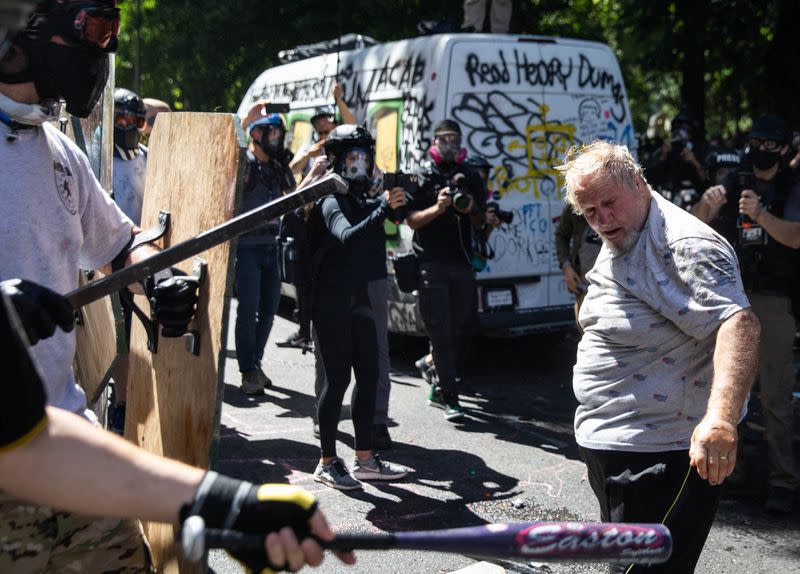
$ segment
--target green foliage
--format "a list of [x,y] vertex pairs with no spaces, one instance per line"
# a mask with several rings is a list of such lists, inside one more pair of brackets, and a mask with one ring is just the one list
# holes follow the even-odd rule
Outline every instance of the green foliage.
[[[521,0],[515,2],[511,32],[581,38],[609,43],[620,61],[637,131],[644,131],[649,116],[656,111],[677,112],[683,102],[700,102],[700,115],[704,115],[708,132],[729,135],[746,128],[750,113],[779,107],[793,98],[781,92],[783,70],[774,64],[793,39],[778,26],[796,13],[795,3],[754,0]],[[117,62],[117,85],[139,89],[143,96],[164,99],[176,109],[204,111],[235,110],[246,89],[260,72],[277,63],[277,51],[301,44],[335,38],[338,33],[358,32],[386,41],[415,36],[418,21],[445,18],[460,24],[462,16],[462,0],[360,0],[276,2],[253,0],[128,0],[121,4],[123,25]],[[139,85],[134,84],[138,32],[141,49]],[[796,113],[786,103],[781,111],[796,121]],[[700,74],[700,85],[689,81],[689,73]],[[698,13],[706,22],[691,21]]]

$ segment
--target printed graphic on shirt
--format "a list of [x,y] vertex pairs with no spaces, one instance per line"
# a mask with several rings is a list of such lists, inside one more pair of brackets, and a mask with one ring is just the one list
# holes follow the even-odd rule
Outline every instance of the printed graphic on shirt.
[[57,160],[53,162],[55,178],[55,185],[60,198],[66,209],[74,216],[77,212],[77,201],[76,197],[73,193],[74,181],[73,174],[69,168]]

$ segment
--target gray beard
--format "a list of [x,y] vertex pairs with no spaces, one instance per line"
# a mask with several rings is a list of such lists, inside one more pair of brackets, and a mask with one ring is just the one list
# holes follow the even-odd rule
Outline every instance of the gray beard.
[[637,242],[642,232],[639,231],[630,230],[625,236],[620,244],[615,244],[610,241],[604,239],[604,242],[614,256],[618,256],[630,251]]

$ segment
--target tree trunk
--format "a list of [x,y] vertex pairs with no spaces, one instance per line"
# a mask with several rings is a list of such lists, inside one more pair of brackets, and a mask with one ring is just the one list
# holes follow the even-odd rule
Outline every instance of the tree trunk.
[[676,12],[678,21],[683,23],[683,33],[681,41],[683,48],[683,58],[681,63],[682,83],[682,101],[687,107],[694,120],[695,128],[694,139],[699,143],[705,142],[705,47],[706,27],[708,19],[708,0],[676,0]]

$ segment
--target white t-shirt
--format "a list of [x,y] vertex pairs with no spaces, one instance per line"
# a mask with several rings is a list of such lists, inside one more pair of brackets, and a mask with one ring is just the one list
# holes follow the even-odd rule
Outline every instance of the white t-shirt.
[[693,216],[659,196],[654,194],[645,226],[637,242],[629,252],[615,257],[604,244],[593,268],[586,276],[590,286],[578,317],[584,334],[579,345],[573,376],[574,392],[580,404],[575,415],[576,440],[581,446],[592,449],[655,452],[688,449],[692,431],[705,414],[713,375],[713,356],[718,326],[735,313],[750,306],[744,291],[735,252],[725,239]]
[[146,147],[140,145],[138,153],[131,153],[129,158],[118,157],[115,153],[113,160],[113,186],[114,200],[120,208],[131,220],[135,225],[140,225],[144,195],[147,157]]
[[[28,130],[19,130],[17,140],[9,142],[6,137],[10,129],[0,123],[0,195],[2,203],[0,214],[0,279],[23,278],[36,282],[64,295],[77,287],[79,268],[94,269],[109,263],[130,241],[132,224],[103,190],[90,169],[88,160],[75,144],[50,124]],[[43,375],[49,404],[82,414],[86,407],[86,397],[73,380],[72,367],[75,351],[75,335],[57,329],[54,336],[35,345],[32,351]]]

